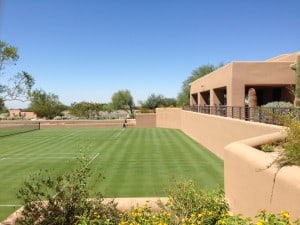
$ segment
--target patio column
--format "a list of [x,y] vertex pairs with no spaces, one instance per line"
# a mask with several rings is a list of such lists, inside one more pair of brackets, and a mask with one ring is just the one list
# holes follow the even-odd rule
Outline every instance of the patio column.
[[211,114],[212,114],[216,115],[217,113],[218,108],[217,108],[220,104],[220,102],[215,90],[213,89],[211,89],[210,92],[211,100],[210,98]]
[[228,85],[227,98],[227,105],[230,106],[235,106],[244,107],[245,105],[245,85],[237,84],[233,84],[229,86]]

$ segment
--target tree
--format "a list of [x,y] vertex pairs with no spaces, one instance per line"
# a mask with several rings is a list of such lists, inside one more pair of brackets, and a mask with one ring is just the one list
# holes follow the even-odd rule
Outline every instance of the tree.
[[177,105],[183,106],[191,104],[190,103],[190,86],[189,84],[199,78],[206,75],[223,66],[222,62],[219,66],[216,66],[209,64],[201,66],[196,69],[192,71],[192,73],[182,84],[181,92],[178,94],[177,101]]
[[82,101],[84,102],[75,103],[77,102],[72,103],[70,109],[70,113],[75,116],[89,118],[94,117],[99,115],[99,111],[103,109],[103,105],[99,103],[86,102]]
[[3,102],[16,100],[25,102],[24,101],[28,100],[31,90],[34,84],[34,80],[32,76],[28,73],[24,71],[20,72],[15,75],[11,76],[5,76],[5,66],[10,64],[15,65],[19,57],[17,48],[6,43],[0,40],[0,77],[7,82],[0,81],[0,97]]
[[111,113],[113,111],[113,107],[112,103],[104,103],[102,107],[104,108],[102,108],[104,112],[105,110],[106,112]]
[[160,107],[176,106],[176,99],[170,98],[166,98],[162,95],[158,94],[159,95],[153,94],[151,94],[143,104],[142,102],[142,108],[147,109],[154,109]]
[[7,110],[5,106],[4,101],[3,102],[2,98],[0,98],[0,113],[6,112]]
[[65,106],[59,101],[59,97],[57,95],[50,93],[46,93],[45,91],[41,90],[34,90],[31,95],[31,103],[29,107],[30,110],[37,114],[38,117],[44,117],[48,119],[52,119],[56,116],[61,116],[61,112],[65,109]]
[[134,105],[133,98],[131,95],[130,91],[126,89],[127,90],[121,90],[113,94],[112,99],[112,105],[114,109],[119,110],[124,110],[130,114],[132,117],[134,114]]

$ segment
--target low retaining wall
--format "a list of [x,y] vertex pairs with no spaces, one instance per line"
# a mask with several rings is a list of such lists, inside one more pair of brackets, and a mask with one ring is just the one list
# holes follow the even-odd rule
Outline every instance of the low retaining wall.
[[157,119],[157,127],[181,129],[186,134],[202,145],[207,148],[220,158],[224,160],[224,149],[229,143],[249,138],[281,131],[283,128],[279,126],[264,124],[263,123],[249,122],[236,119],[204,114],[182,110],[178,108],[160,108],[156,109]]
[[182,111],[180,108],[157,108],[156,111],[156,125],[157,127],[166,128],[181,129]]
[[[41,125],[41,129],[46,128],[120,128],[124,126],[125,120],[122,120],[117,119],[113,120],[43,120],[39,121]],[[126,120],[126,126],[133,127],[135,127],[135,120]]]
[[266,209],[277,213],[283,210],[289,211],[293,219],[300,218],[300,209],[299,205],[300,199],[300,167],[295,166],[283,167],[279,171],[275,164],[271,168],[267,168],[274,160],[278,154],[274,152],[272,153],[266,153],[252,147],[265,143],[270,143],[282,139],[283,137],[282,133],[272,133],[274,134],[267,135],[232,143],[226,147],[224,161],[225,193],[231,209],[235,213],[240,213],[249,216],[254,217],[259,209]]
[[136,120],[134,119],[126,119],[126,121],[123,119],[113,119],[111,120],[39,120],[35,121],[25,120],[6,120],[0,121],[0,127],[8,126],[13,125],[19,125],[26,124],[35,123],[39,122],[42,129],[45,128],[105,128],[109,127],[114,128],[122,128],[125,123],[127,127],[135,127],[136,125]]
[[152,128],[156,127],[156,114],[154,113],[139,113],[135,115],[136,119],[136,127],[139,128]]
[[246,216],[254,217],[260,209],[264,209],[272,211],[276,213],[282,210],[286,210],[290,212],[293,218],[300,217],[300,167],[284,167],[278,173],[274,184],[274,178],[277,168],[273,167],[266,169],[273,161],[276,156],[274,153],[265,153],[252,147],[282,139],[283,138],[283,127],[253,122],[192,112],[178,109],[163,109],[156,109],[157,117],[157,127],[172,128],[180,129],[189,136],[224,160],[224,177],[225,195],[229,203],[233,213],[240,213]]

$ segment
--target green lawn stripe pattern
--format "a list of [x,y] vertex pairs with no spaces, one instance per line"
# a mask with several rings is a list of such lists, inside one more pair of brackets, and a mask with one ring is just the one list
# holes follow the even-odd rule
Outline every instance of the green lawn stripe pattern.
[[[101,191],[105,197],[127,197],[166,196],[165,190],[173,180],[192,179],[204,187],[211,188],[223,185],[223,162],[206,149],[191,139],[179,130],[158,128],[62,128],[58,129],[52,128],[9,136],[0,138],[0,221],[6,217],[14,208],[6,207],[2,205],[21,204],[16,198],[16,194],[22,183],[31,174],[37,172],[41,169],[48,169],[54,174],[59,174],[71,170],[78,162],[77,158],[83,156],[81,151],[85,149],[92,160],[90,166],[94,172],[91,182],[94,192]],[[101,182],[97,176],[100,172],[107,178]]]

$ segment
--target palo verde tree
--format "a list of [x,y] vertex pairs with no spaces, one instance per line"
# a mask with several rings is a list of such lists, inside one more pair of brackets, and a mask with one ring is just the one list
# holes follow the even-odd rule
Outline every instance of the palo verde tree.
[[88,102],[82,101],[84,102],[78,102],[80,103],[75,102],[71,104],[70,111],[71,114],[78,117],[84,117],[89,118],[94,117],[99,115],[99,110],[100,112],[103,108],[103,104],[98,103]]
[[7,65],[15,65],[19,58],[18,51],[17,47],[12,46],[5,42],[0,41],[0,97],[3,102],[8,101],[18,100],[23,102],[28,100],[32,88],[34,84],[34,80],[32,76],[28,73],[24,71],[18,73],[14,75],[8,75],[4,72]]
[[143,109],[154,109],[159,107],[163,107],[176,106],[176,99],[172,98],[167,98],[160,94],[154,94],[154,93],[150,95],[145,102],[143,102],[141,106],[142,106]]
[[56,116],[61,116],[62,111],[66,108],[59,100],[58,96],[52,93],[46,93],[45,91],[41,90],[34,90],[31,95],[31,102],[29,108],[32,111],[37,114],[37,116],[41,118],[44,117],[48,119],[52,119]]
[[180,92],[177,97],[177,105],[180,106],[185,106],[190,104],[190,83],[201,77],[206,75],[223,66],[222,62],[219,66],[216,66],[209,64],[201,66],[194,70],[193,70],[191,75],[182,83],[182,87]]
[[120,90],[113,94],[112,99],[112,105],[114,109],[119,110],[124,110],[129,113],[132,118],[134,115],[134,103],[133,98],[129,90],[125,89],[127,90]]
[[7,111],[7,110],[4,103],[3,99],[0,98],[0,113],[2,113],[6,111]]

